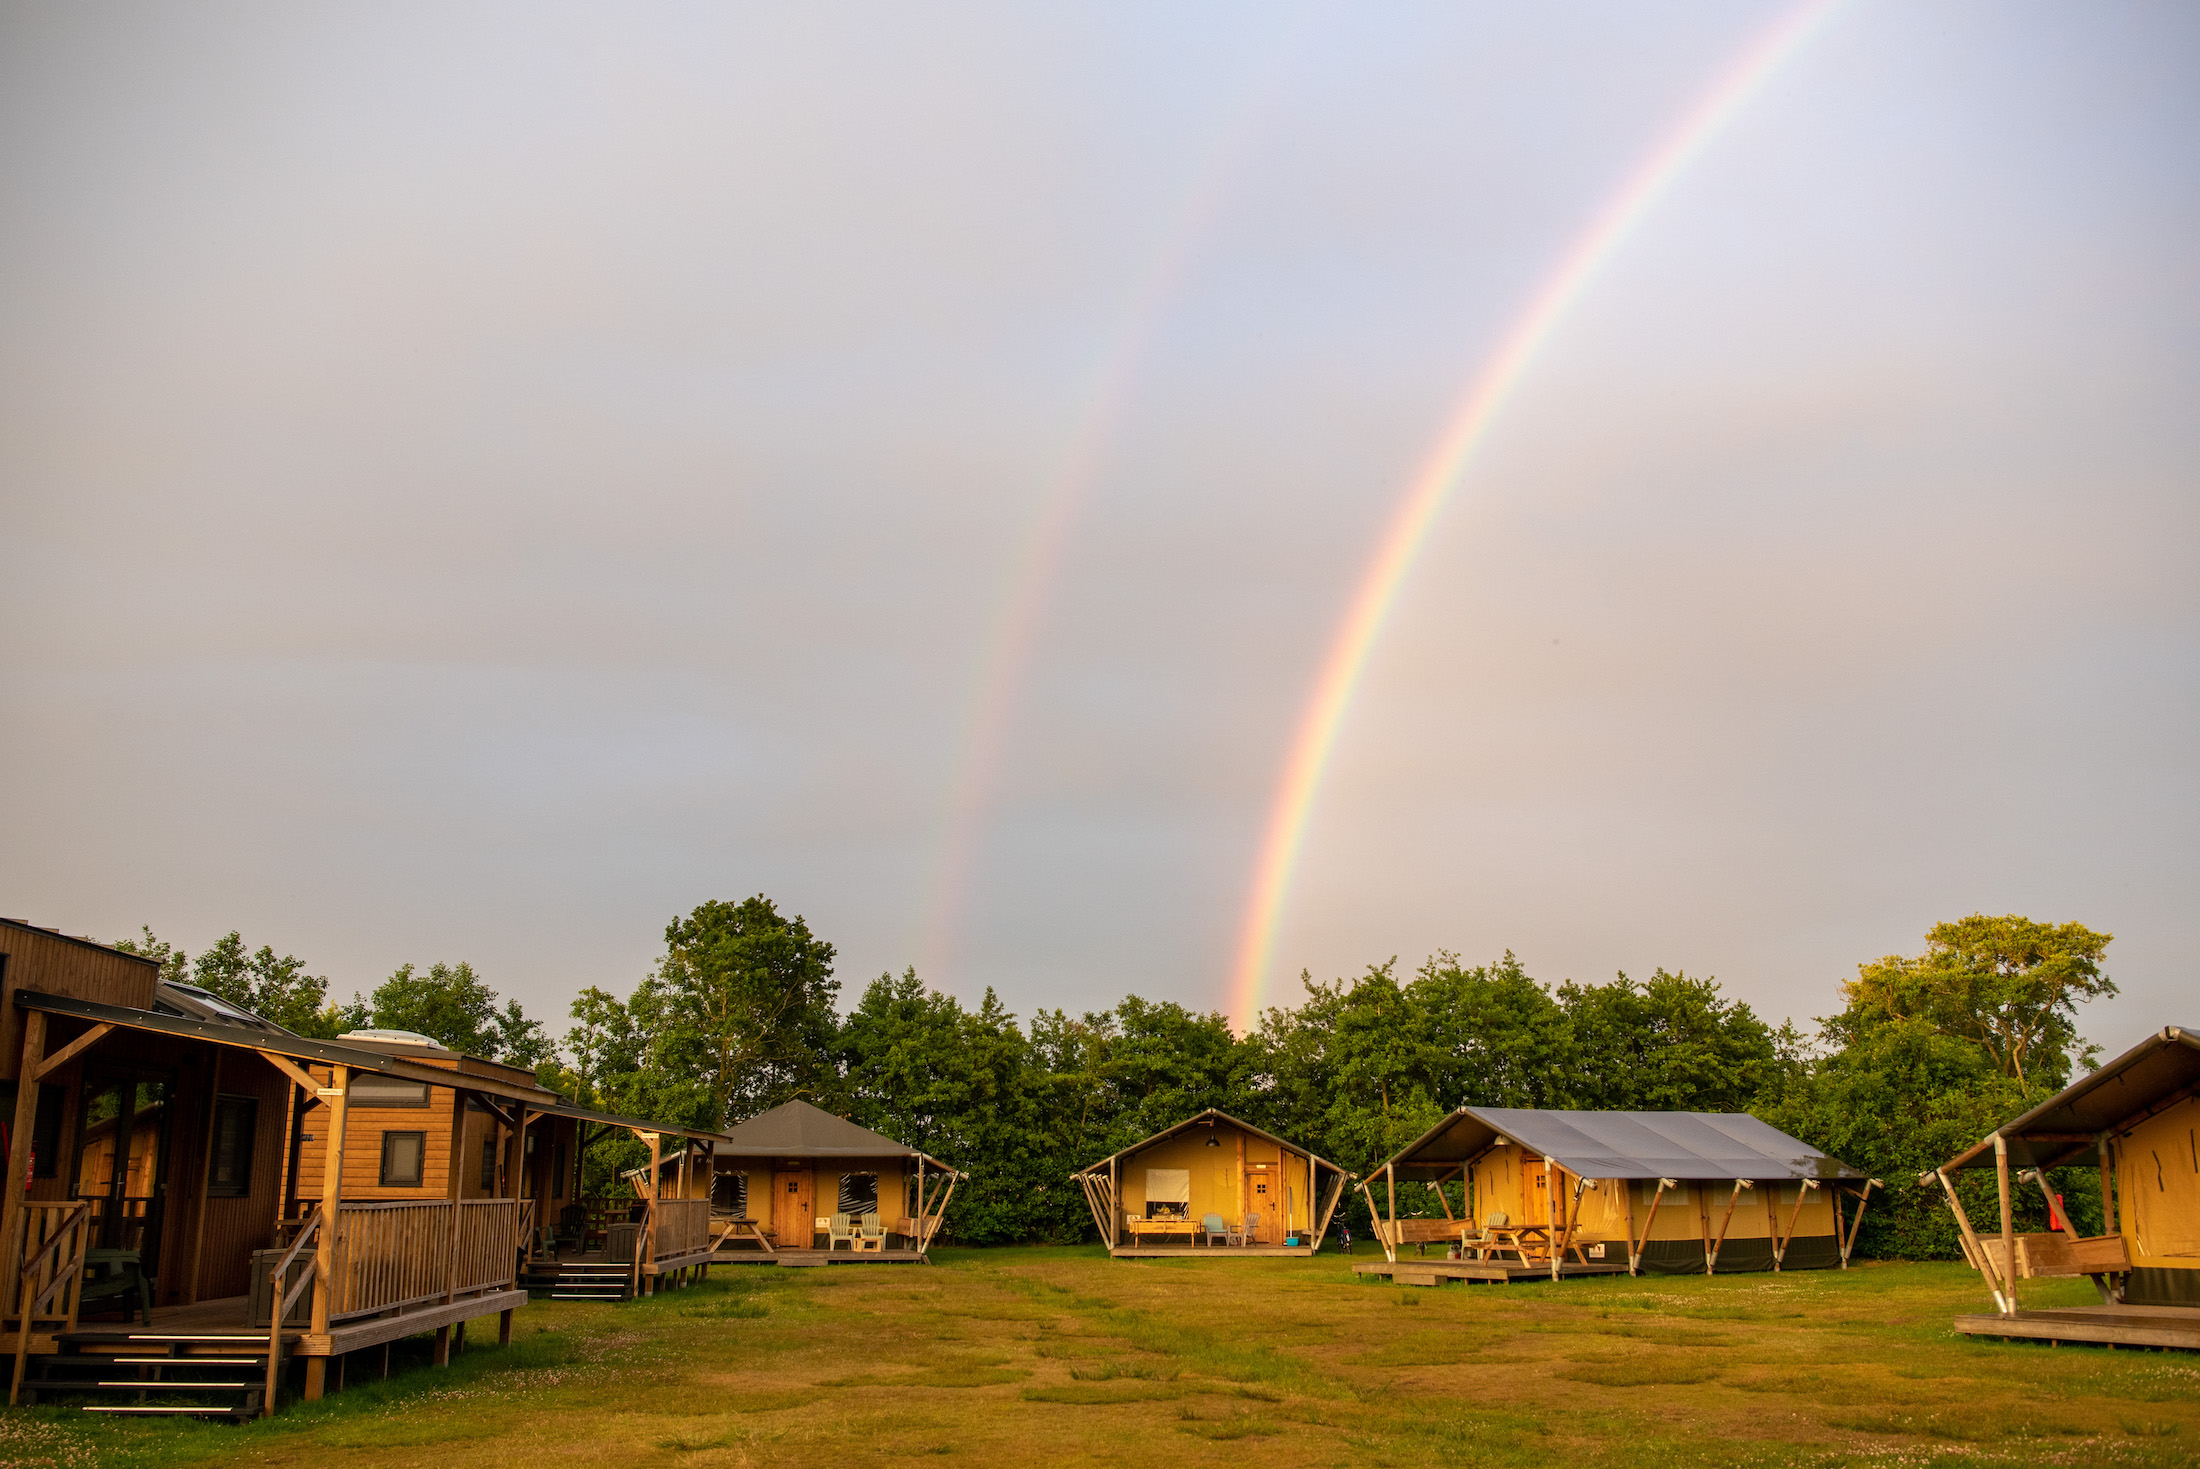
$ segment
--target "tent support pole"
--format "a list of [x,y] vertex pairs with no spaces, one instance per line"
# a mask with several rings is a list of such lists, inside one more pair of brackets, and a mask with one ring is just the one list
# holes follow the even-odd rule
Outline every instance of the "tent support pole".
[[1555,1283],[1560,1277],[1558,1191],[1555,1158],[1545,1154],[1544,1160],[1545,1170],[1544,1179],[1547,1203],[1548,1221],[1547,1243],[1550,1250],[1550,1277]]
[[1994,1298],[1997,1312],[2006,1315],[2008,1311],[2000,1280],[1992,1262],[1983,1248],[1944,1169],[1939,1169],[1924,1177],[1939,1179],[1972,1258]]
[[1715,1273],[1715,1261],[1726,1237],[1741,1191],[1755,1187],[1752,1180],[1735,1179],[1733,1190],[1719,1229],[1716,1241],[1711,1245],[1707,1260],[1707,1274]]
[[2008,1146],[2006,1137],[1998,1132],[1993,1136],[2004,1265],[2003,1276],[2008,1295],[2004,1315],[2013,1315],[2017,1312],[2016,1263],[2014,1256],[2014,1239]]

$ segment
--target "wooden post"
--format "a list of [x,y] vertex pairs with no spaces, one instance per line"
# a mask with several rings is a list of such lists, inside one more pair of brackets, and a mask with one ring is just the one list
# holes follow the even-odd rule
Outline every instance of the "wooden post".
[[1559,1239],[1557,1193],[1558,1186],[1555,1174],[1555,1158],[1545,1154],[1544,1161],[1548,1219],[1547,1245],[1551,1259],[1551,1278],[1555,1283],[1560,1277],[1557,1248]]
[[2014,1251],[2014,1235],[2007,1138],[1998,1131],[1994,1137],[1997,1182],[2004,1267],[2004,1283],[2008,1291],[2003,1314],[2013,1316],[2018,1308],[2016,1281],[2017,1273]]
[[2009,1314],[2007,1303],[1998,1274],[1978,1238],[1944,1169],[1939,1169],[1924,1177],[1937,1178],[1944,1190],[1962,1236],[1994,1298],[1997,1310],[2001,1314]]
[[1649,1212],[1643,1223],[1639,1243],[1631,1247],[1629,1270],[1631,1276],[1639,1275],[1639,1263],[1653,1232],[1656,1213],[1661,1205],[1664,1192],[1669,1188],[1678,1186],[1678,1180],[1660,1177]]
[[0,1192],[0,1240],[6,1241],[6,1253],[0,1260],[7,1276],[0,1279],[0,1306],[13,1303],[17,1274],[24,1263],[29,1241],[22,1228],[29,1214],[23,1207],[30,1170],[30,1149],[34,1138],[38,1096],[38,1063],[43,1058],[47,1019],[46,1011],[32,1010],[24,1014],[24,1034],[4,1192]]
[[[331,1087],[319,1090],[329,1112],[324,1150],[322,1193],[323,1220],[318,1239],[315,1260],[315,1281],[310,1330],[317,1337],[327,1336],[335,1288],[335,1253],[339,1230],[350,1067],[340,1064],[331,1067]],[[310,1356],[306,1362],[305,1400],[318,1401],[323,1395],[327,1364],[326,1356]]]
[[1698,1206],[1706,1275],[1712,1275],[1715,1256],[1708,1210],[1708,1183],[1703,1180],[1691,1180],[1689,1186],[1696,1199]]
[[2113,1142],[2109,1133],[2103,1132],[2096,1137],[2096,1145],[2100,1183],[2103,1229],[2104,1235],[2116,1235],[2122,1233],[2115,1191],[2112,1160]]
[[1628,1274],[1633,1277],[1636,1273],[1637,1254],[1633,1200],[1637,1179],[1620,1180],[1624,1203],[1625,1225],[1627,1237],[1628,1259]]
[[1396,1258],[1395,1243],[1398,1233],[1397,1227],[1395,1170],[1394,1161],[1385,1164],[1385,1171],[1388,1201],[1388,1227],[1385,1232],[1387,1237],[1393,1241],[1392,1251],[1389,1257],[1394,1264]]
[[1716,1241],[1708,1247],[1706,1274],[1714,1274],[1716,1256],[1723,1247],[1740,1194],[1745,1189],[1754,1187],[1753,1180],[1735,1179],[1729,1203],[1723,1215]]
[[1245,1139],[1245,1134],[1241,1130],[1236,1133],[1235,1162],[1236,1173],[1235,1186],[1238,1220],[1241,1236],[1244,1219],[1248,1206],[1247,1193]]
[[1110,1236],[1111,1248],[1119,1246],[1122,1224],[1121,1197],[1119,1183],[1118,1158],[1111,1156],[1109,1165],[1110,1219]]
[[[454,1087],[451,1091],[452,1118],[446,1176],[447,1221],[444,1236],[446,1286],[443,1299],[446,1304],[454,1301],[460,1249],[460,1221],[463,1211],[463,1187],[466,1168],[467,1092]],[[448,1366],[452,1345],[452,1328],[445,1324],[436,1329],[432,1354],[432,1364],[439,1367]]]

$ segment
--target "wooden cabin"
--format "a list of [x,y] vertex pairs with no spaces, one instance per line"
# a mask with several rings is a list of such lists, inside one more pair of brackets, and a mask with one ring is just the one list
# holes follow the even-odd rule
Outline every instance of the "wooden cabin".
[[[1918,1180],[1942,1192],[1956,1220],[1966,1259],[1982,1275],[1995,1312],[1956,1318],[1956,1331],[1973,1336],[2200,1349],[2200,1107],[2200,1031],[2169,1026]],[[2097,1169],[2107,1227],[2100,1236],[2076,1237],[2044,1171],[2070,1167]],[[1992,1166],[1997,1172],[1998,1231],[1980,1236],[1951,1181],[1960,1170]],[[2027,1309],[2022,1300],[2040,1289],[2019,1284],[2029,1278],[2091,1276],[2099,1299],[2096,1305]],[[2017,1234],[2014,1209],[2020,1196],[2036,1193],[2050,1230]]]
[[[246,1416],[271,1409],[285,1362],[300,1358],[305,1396],[322,1395],[331,1361],[417,1333],[435,1332],[437,1362],[445,1361],[470,1320],[497,1315],[502,1335],[525,1298],[519,1261],[543,1248],[543,1224],[577,1174],[580,1149],[615,1126],[655,1136],[680,1130],[570,1107],[523,1071],[451,1053],[423,1039],[362,1032],[335,1043],[302,1038],[192,986],[161,983],[154,961],[20,922],[0,920],[0,1150],[0,1341],[15,1348],[11,1402],[27,1394],[124,1395],[104,1411],[161,1410],[162,1395],[226,1404],[175,1410]],[[707,1206],[642,1199],[629,1276],[637,1283],[708,1260]],[[279,1268],[287,1307],[271,1303]]]
[[1422,1285],[1445,1279],[1491,1280],[1598,1273],[1707,1273],[1845,1267],[1874,1180],[1747,1114],[1460,1108],[1371,1172],[1361,1186],[1387,1264],[1356,1269]]
[[1228,1253],[1258,1256],[1309,1256],[1319,1248],[1350,1175],[1306,1149],[1214,1109],[1208,1109],[1072,1175],[1084,1190],[1095,1222],[1113,1258],[1143,1258]]
[[708,1196],[719,1259],[782,1264],[901,1263],[923,1261],[962,1173],[927,1154],[796,1099],[732,1127],[716,1145]]

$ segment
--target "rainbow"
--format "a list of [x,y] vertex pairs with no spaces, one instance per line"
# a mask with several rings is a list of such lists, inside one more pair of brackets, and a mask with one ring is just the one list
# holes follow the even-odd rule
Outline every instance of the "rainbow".
[[1229,1013],[1242,1031],[1255,1024],[1283,910],[1322,779],[1373,648],[1435,522],[1535,355],[1603,267],[1666,191],[1755,93],[1814,33],[1840,0],[1805,0],[1752,42],[1654,147],[1566,253],[1475,375],[1397,506],[1347,606],[1304,707],[1272,802],[1238,936],[1230,984]]
[[1098,475],[1144,358],[1235,169],[1261,130],[1310,25],[1311,7],[1299,6],[1255,58],[1207,146],[1199,153],[1149,250],[1125,283],[1110,315],[1114,323],[1080,393],[1062,453],[1049,473],[985,635],[963,717],[960,751],[949,785],[943,834],[934,857],[918,946],[919,968],[938,984],[951,963],[953,938],[964,908],[977,845],[1016,702],[1073,524]]

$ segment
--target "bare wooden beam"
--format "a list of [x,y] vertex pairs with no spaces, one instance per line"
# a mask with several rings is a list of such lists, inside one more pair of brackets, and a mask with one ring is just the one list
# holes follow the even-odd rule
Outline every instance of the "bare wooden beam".
[[[22,1207],[31,1170],[26,1161],[34,1130],[40,1089],[33,1081],[36,1063],[43,1050],[47,1025],[44,1011],[25,1011],[23,1043],[13,1121],[10,1137],[13,1150],[7,1164],[4,1192],[0,1192],[0,1242],[5,1244],[4,1259],[12,1271],[28,1252],[30,1240],[23,1228],[28,1212]],[[28,1317],[23,1322],[24,1333],[29,1333]]]
[[30,1076],[30,1080],[36,1081],[57,1070],[113,1031],[115,1027],[111,1024],[102,1023],[94,1026],[83,1034],[40,1062]]
[[289,1077],[294,1084],[305,1089],[309,1095],[318,1090],[318,1082],[307,1072],[296,1065],[288,1058],[272,1052],[260,1050],[255,1053]]
[[2002,1289],[2002,1281],[1977,1236],[1945,1170],[1941,1169],[1924,1176],[1940,1181],[1963,1238],[1969,1247],[1972,1258],[1993,1295],[1999,1314],[2008,1314],[2007,1298]]

